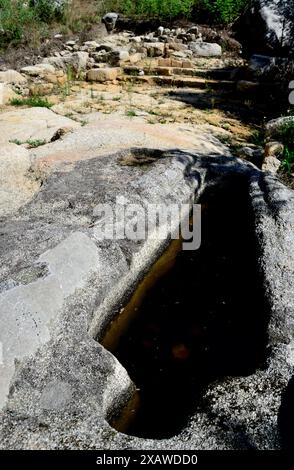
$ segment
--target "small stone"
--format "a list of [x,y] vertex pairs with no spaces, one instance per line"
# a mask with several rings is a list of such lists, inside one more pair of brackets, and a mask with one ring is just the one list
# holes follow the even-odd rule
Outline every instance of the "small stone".
[[268,172],[273,173],[271,174],[276,175],[278,172],[281,166],[281,161],[274,156],[270,156],[265,159],[263,164],[262,166],[262,170]]
[[51,140],[51,142],[54,142],[60,139],[65,135],[69,133],[73,132],[73,128],[69,127],[65,127],[58,129],[52,137]]
[[157,31],[158,35],[158,36],[162,36],[164,32],[164,27],[162,26],[160,26]]
[[198,35],[199,33],[199,28],[196,26],[194,26],[190,28],[187,32],[189,34],[193,34]]
[[85,45],[88,49],[92,50],[94,49],[95,51],[98,46],[99,48],[99,44],[95,41],[88,41],[84,42],[84,47]]
[[131,42],[133,42],[137,44],[140,44],[142,41],[141,37],[138,36],[136,37],[131,38]]

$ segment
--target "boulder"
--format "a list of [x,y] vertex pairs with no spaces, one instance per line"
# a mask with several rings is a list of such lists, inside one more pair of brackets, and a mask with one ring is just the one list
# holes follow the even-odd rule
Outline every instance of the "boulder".
[[51,74],[46,74],[45,78],[46,82],[54,84],[63,85],[67,82],[68,78],[66,74],[63,70],[57,70],[55,73]]
[[282,129],[290,125],[294,127],[294,116],[284,116],[286,117],[282,117],[269,121],[266,125],[266,132],[268,137],[273,138],[279,136]]
[[51,67],[55,70],[56,69],[66,71],[70,70],[74,75],[78,75],[86,70],[89,57],[89,53],[85,51],[78,51],[71,53],[67,53],[61,57],[54,57],[56,56],[48,57],[43,59],[43,66]]
[[90,81],[94,81],[104,83],[102,82],[112,81],[116,80],[118,76],[118,71],[120,71],[116,68],[102,68],[98,69],[92,69],[87,72],[87,80]]
[[33,96],[44,96],[49,95],[53,92],[54,86],[54,84],[52,83],[35,83],[31,85],[30,84],[29,91],[30,95]]
[[163,26],[159,26],[157,30],[157,34],[159,38],[160,37],[164,34],[164,28]]
[[51,65],[54,69],[61,70],[65,71],[66,69],[65,61],[64,58],[68,56],[68,53],[65,53],[61,56],[63,57],[59,57],[53,56],[47,57],[43,59],[43,63],[46,64]]
[[249,54],[255,53],[262,54],[269,54],[275,56],[287,56],[289,52],[294,46],[294,19],[293,4],[292,0],[255,0],[242,17],[235,23],[235,29],[237,34],[237,38],[242,44],[245,51]]
[[[293,242],[294,194],[271,175],[260,171],[252,165],[236,158],[213,153],[211,147],[199,147],[200,151],[168,151],[129,148],[115,153],[96,154],[97,146],[93,146],[89,158],[55,170],[45,179],[37,195],[24,207],[1,223],[0,341],[3,347],[3,362],[1,366],[0,399],[1,412],[0,417],[1,449],[87,449],[122,450],[126,448],[140,451],[169,449],[228,450],[281,450],[279,427],[280,406],[293,372],[294,356],[293,331],[293,289],[294,263]],[[208,198],[208,208],[222,190],[249,204],[241,214],[249,225],[255,256],[251,275],[260,272],[260,279],[245,297],[255,299],[255,287],[260,288],[265,301],[241,317],[240,324],[249,332],[244,344],[243,354],[235,359],[247,365],[248,358],[254,357],[249,368],[233,369],[205,386],[202,399],[176,435],[165,440],[128,436],[111,428],[107,422],[129,403],[135,392],[135,386],[124,367],[113,354],[100,345],[103,334],[121,308],[168,245],[170,240],[152,239],[151,234],[139,243],[129,240],[100,240],[96,235],[95,224],[100,223],[95,210],[98,204],[107,203],[115,213],[118,196],[131,204],[136,203],[143,212],[148,204],[184,204]],[[218,325],[228,321],[225,301],[221,302],[223,318],[216,317],[215,340],[223,344],[224,338],[218,335]],[[246,245],[240,247],[236,240],[236,253],[244,262]],[[252,348],[257,341],[262,354],[257,361]],[[239,345],[235,344],[226,351],[231,357]],[[203,140],[212,141],[211,135],[203,136]],[[122,165],[123,161],[134,162],[131,166]],[[118,131],[113,125],[109,131]]]
[[120,16],[116,13],[112,12],[105,14],[102,19],[102,23],[104,24],[106,28],[108,33],[109,33],[113,32],[116,26],[117,21],[119,17]]
[[129,52],[126,50],[118,50],[120,51],[115,51],[108,53],[107,58],[108,63],[113,66],[118,66],[122,63],[128,61],[130,56]]
[[86,70],[89,57],[89,54],[86,52],[75,52],[71,54],[71,55],[63,57],[63,61],[64,63],[66,68],[71,68],[73,72],[77,75],[82,72]]
[[95,41],[86,41],[83,46],[84,50],[87,52],[96,51],[100,44],[99,44]]
[[243,147],[239,149],[238,148],[237,155],[240,157],[252,163],[260,168],[263,162],[264,157],[264,153],[262,148],[247,147]]
[[0,71],[0,81],[1,83],[14,84],[23,84],[27,83],[27,79],[23,75],[18,72],[14,70],[8,70],[6,71]]
[[148,58],[149,57],[160,57],[164,55],[165,49],[165,44],[160,42],[150,42],[146,43],[146,41],[143,46],[147,51]]
[[20,71],[26,75],[28,75],[34,77],[41,77],[41,78],[48,73],[52,73],[56,72],[54,66],[48,63],[43,63],[35,65],[23,67]]
[[222,54],[222,49],[220,45],[216,43],[196,42],[193,42],[189,43],[189,48],[193,53],[194,56],[203,57],[220,57]]

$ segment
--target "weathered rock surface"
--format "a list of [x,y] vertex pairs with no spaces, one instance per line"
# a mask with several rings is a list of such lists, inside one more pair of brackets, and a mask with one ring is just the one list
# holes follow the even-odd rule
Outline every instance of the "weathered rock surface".
[[[47,172],[65,163],[73,164],[78,161],[93,158],[93,155],[104,155],[111,152],[132,147],[171,149],[180,148],[185,149],[194,148],[198,153],[229,154],[227,148],[223,145],[212,135],[208,135],[202,128],[189,125],[184,125],[165,124],[163,133],[161,124],[148,124],[142,119],[131,120],[116,114],[107,115],[100,113],[87,114],[87,125],[64,137],[62,141],[57,141],[52,145],[39,147],[31,152],[37,172]],[[141,95],[137,99],[142,100]]]
[[249,67],[250,72],[256,77],[267,77],[274,76],[281,68],[286,66],[287,62],[287,59],[262,55],[255,54],[250,58]]
[[[92,149],[92,156],[73,165],[64,164],[54,168],[33,200],[17,212],[13,217],[4,219],[1,229],[1,261],[0,332],[3,349],[2,381],[0,391],[3,410],[0,419],[1,449],[52,449],[56,448],[83,449],[253,449],[277,449],[281,447],[277,421],[282,395],[292,374],[294,361],[293,326],[294,303],[293,288],[294,256],[293,252],[294,194],[274,178],[235,158],[214,155],[212,149],[198,144],[198,152],[130,150],[99,156]],[[260,257],[259,262],[266,297],[270,307],[267,330],[267,363],[247,377],[231,377],[211,385],[205,395],[205,407],[201,413],[195,413],[181,434],[168,440],[139,439],[115,432],[106,422],[107,416],[127,401],[135,389],[123,366],[94,339],[111,320],[114,311],[127,291],[133,290],[167,243],[148,239],[139,243],[124,240],[102,241],[95,238],[95,208],[98,203],[115,204],[117,196],[122,196],[144,208],[147,203],[187,203],[205,191],[213,191],[214,186],[227,184],[237,177],[250,201]],[[136,162],[152,157],[153,163],[136,166],[121,166],[121,158],[135,157]],[[73,135],[68,135],[63,142],[64,150]]]
[[56,115],[54,112],[46,108],[31,108],[27,109],[19,109],[14,111],[4,112],[0,114],[0,123],[1,129],[0,144],[6,143],[17,140],[21,142],[25,142],[28,140],[50,140],[57,130],[62,127],[70,127],[75,128],[80,127],[80,124],[66,117]]
[[[287,415],[288,406],[283,397],[293,371],[294,359],[293,325],[294,307],[293,283],[294,261],[293,246],[294,194],[269,173],[262,172],[249,163],[233,158],[227,148],[205,127],[183,123],[149,124],[138,116],[134,121],[117,113],[74,114],[83,124],[58,115],[76,111],[69,100],[55,105],[54,111],[43,108],[23,109],[0,114],[0,248],[0,360],[0,431],[0,448],[9,449],[278,449],[282,447],[280,418],[283,399],[283,414]],[[135,387],[126,371],[113,355],[99,344],[102,333],[121,307],[127,294],[133,291],[168,244],[168,240],[155,240],[150,237],[143,241],[97,239],[96,226],[99,222],[95,210],[97,204],[107,203],[114,207],[119,195],[145,209],[147,204],[190,203],[205,194],[213,195],[216,187],[225,188],[233,182],[239,181],[241,194],[248,202],[259,257],[257,261],[269,312],[266,325],[265,363],[247,376],[228,377],[210,384],[204,396],[203,409],[194,412],[180,434],[166,440],[138,439],[117,432],[107,424],[108,417],[124,406],[133,395]],[[132,35],[126,33],[118,38],[111,35],[104,45],[92,41],[79,46],[75,40],[67,42],[65,51],[23,71],[31,86],[45,87],[61,84],[68,69],[78,73],[88,70],[88,80],[101,82],[117,80],[117,68],[94,68],[96,63],[129,60],[132,56],[169,57],[160,61],[163,67],[192,67],[194,63],[183,59],[193,56],[221,56],[221,48],[218,44],[201,42],[198,28],[189,31],[162,29],[131,41]],[[244,148],[243,156],[261,166],[264,153],[260,149]],[[150,108],[159,101],[149,95],[134,94],[131,105],[140,107],[145,97]],[[51,142],[29,150],[7,142],[37,140]],[[275,172],[280,161],[276,159],[276,153],[269,155],[263,167],[266,171]],[[243,91],[253,84],[242,81]],[[77,101],[87,103],[82,92]]]
[[2,217],[12,213],[31,199],[34,194],[39,188],[40,184],[36,178],[30,173],[31,161],[29,153],[26,149],[14,144],[2,144],[0,151],[0,217]]

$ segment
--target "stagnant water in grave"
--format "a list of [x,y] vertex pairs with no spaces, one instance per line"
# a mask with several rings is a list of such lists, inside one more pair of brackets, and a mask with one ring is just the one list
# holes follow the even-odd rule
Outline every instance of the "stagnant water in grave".
[[202,230],[202,245],[200,250],[194,252],[182,251],[177,255],[175,266],[149,292],[128,329],[113,352],[127,370],[130,376],[140,390],[140,404],[134,419],[127,430],[127,434],[148,438],[167,438],[178,434],[186,424],[191,414],[199,408],[205,387],[211,382],[227,376],[249,375],[264,364],[266,339],[267,309],[257,267],[257,254],[251,218],[245,189],[243,198],[241,183],[237,181],[236,185],[205,197],[203,201]]

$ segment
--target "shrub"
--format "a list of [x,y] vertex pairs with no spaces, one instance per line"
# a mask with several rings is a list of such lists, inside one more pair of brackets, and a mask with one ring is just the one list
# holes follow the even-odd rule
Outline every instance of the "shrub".
[[188,19],[196,19],[199,14],[205,21],[210,20],[216,23],[220,23],[227,24],[235,20],[249,3],[252,0],[134,0],[115,0],[109,3],[109,7],[114,10],[120,11],[128,16],[139,15],[137,16],[155,17],[172,20],[178,17],[184,17]]
[[173,19],[180,16],[186,17],[190,17],[193,7],[195,3],[195,0],[138,0],[134,1],[130,0],[123,1],[113,2],[113,7],[117,7],[118,10],[129,16],[135,15],[149,17],[156,17],[164,19]]
[[290,174],[293,172],[294,162],[294,150],[291,150],[286,144],[284,151],[282,163],[282,170],[287,173],[291,173]]
[[250,1],[248,0],[202,0],[203,6],[207,11],[211,17],[215,22],[220,23],[227,24],[235,21],[245,8],[249,5]]
[[56,19],[57,17],[61,18],[62,16],[63,7],[62,6],[57,8],[55,2],[48,0],[35,0],[30,2],[30,4],[39,20],[45,22],[45,23],[49,23]]
[[282,164],[282,169],[288,173],[292,173],[294,166],[294,121],[290,121],[290,122],[281,127],[276,134],[275,137],[284,144],[284,150]]
[[2,39],[3,41],[19,40],[22,38],[25,28],[30,24],[36,20],[35,18],[34,11],[21,0],[0,0],[0,28]]
[[292,122],[292,120],[282,125],[284,126],[280,127],[278,131],[276,132],[275,137],[279,140],[285,145],[289,146],[293,151],[294,149],[294,119]]
[[43,31],[45,26],[58,19],[62,20],[63,10],[62,6],[57,8],[56,4],[50,0],[33,0],[26,2],[23,0],[0,0],[0,37],[3,42],[18,41],[22,40],[25,36],[29,36],[26,32],[38,30]]

